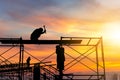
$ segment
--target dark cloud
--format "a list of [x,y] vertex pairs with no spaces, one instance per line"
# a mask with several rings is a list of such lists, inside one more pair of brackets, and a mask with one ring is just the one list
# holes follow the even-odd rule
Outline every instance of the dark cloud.
[[[77,17],[82,15],[82,13],[84,14],[85,12],[85,14],[89,12],[87,11],[91,11],[97,8],[98,6],[95,0],[67,0],[63,1],[59,0],[61,1],[53,0],[18,0],[20,1],[16,0],[1,0],[0,3],[2,10],[0,13],[2,12],[3,13],[3,12],[7,15],[5,16],[9,16],[6,18],[9,18],[15,20],[15,21],[20,19],[20,20],[24,17],[29,17],[40,13],[41,15],[41,13],[45,14],[43,13],[47,14],[46,13],[51,16],[57,17],[61,16],[65,17],[65,16],[69,17],[67,16],[72,17]],[[81,15],[78,15],[79,14]]]
[[57,3],[53,0],[1,0],[0,2],[0,6],[1,10],[0,11],[1,15],[5,14],[4,15],[9,17],[6,18],[10,18],[13,19],[11,18],[15,19],[16,17],[16,15],[14,16],[13,14],[17,14],[22,17],[25,17],[33,14],[34,12],[34,11],[38,10],[36,11],[41,11],[47,8],[48,7],[49,7],[56,4]]
[[54,5],[57,3],[53,0],[2,0],[0,1],[1,7],[3,7],[5,9],[10,9],[15,8],[13,9],[17,8],[16,9],[22,8],[26,8],[35,9],[40,8],[40,9],[50,6]]

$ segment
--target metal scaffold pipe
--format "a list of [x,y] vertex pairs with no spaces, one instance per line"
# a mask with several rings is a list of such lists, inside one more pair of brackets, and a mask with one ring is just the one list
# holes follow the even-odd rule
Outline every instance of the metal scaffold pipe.
[[80,44],[82,40],[36,40],[38,41],[32,40],[22,40],[22,41],[14,39],[0,39],[0,42],[3,44],[21,44],[19,43],[26,44]]

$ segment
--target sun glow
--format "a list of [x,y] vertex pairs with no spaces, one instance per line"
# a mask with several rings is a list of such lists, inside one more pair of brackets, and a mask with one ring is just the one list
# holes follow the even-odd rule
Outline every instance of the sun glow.
[[116,22],[111,22],[113,23],[106,23],[104,26],[104,34],[103,34],[105,38],[106,36],[107,40],[108,38],[110,42],[113,43],[117,43],[118,44],[119,43],[120,45],[120,23]]

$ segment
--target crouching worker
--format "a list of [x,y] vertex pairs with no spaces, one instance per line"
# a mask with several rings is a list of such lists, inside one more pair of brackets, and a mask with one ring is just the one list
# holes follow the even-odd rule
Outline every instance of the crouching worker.
[[38,39],[41,35],[42,34],[46,33],[46,29],[44,24],[43,28],[39,28],[34,30],[31,35],[30,38],[32,40],[38,40]]

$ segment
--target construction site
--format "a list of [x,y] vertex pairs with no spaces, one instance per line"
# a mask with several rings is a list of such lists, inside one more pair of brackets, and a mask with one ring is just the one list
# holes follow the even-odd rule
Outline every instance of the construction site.
[[[21,38],[0,38],[0,45],[1,49],[3,48],[7,48],[5,51],[1,51],[0,54],[0,80],[106,80],[105,67],[104,52],[103,45],[103,41],[102,37],[60,37],[60,39],[58,40],[41,40],[35,41],[29,40],[25,40]],[[33,53],[30,53],[29,50],[26,50],[25,45],[37,45],[39,44],[41,46],[55,46],[53,47],[60,45],[61,46],[64,48],[65,62],[63,65],[64,67],[64,69],[59,69],[56,67],[58,63],[56,62],[56,58],[51,58],[54,56],[56,57],[56,52],[57,52],[54,47],[54,51],[54,52],[49,53],[49,55],[48,55],[42,59],[37,58],[37,56],[33,56]],[[30,59],[31,58],[36,60],[38,61],[34,63],[30,62]],[[16,56],[18,60],[17,60],[14,62],[10,60],[15,57]],[[13,49],[17,49],[19,51],[14,53]],[[28,62],[25,61],[25,60],[29,55]],[[55,59],[52,61],[55,61],[54,64],[52,62],[50,58]],[[8,53],[12,51],[13,55]],[[10,56],[6,58],[5,55],[9,55]],[[77,72],[73,70],[75,70],[76,68]]]

